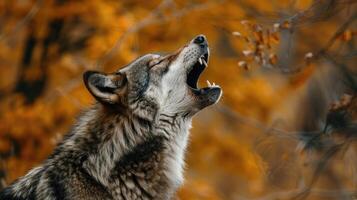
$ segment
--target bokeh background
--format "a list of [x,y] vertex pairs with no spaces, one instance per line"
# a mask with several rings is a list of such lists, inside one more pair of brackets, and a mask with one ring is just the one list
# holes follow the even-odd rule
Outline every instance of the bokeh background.
[[184,200],[205,199],[215,200],[266,199],[357,199],[356,111],[355,94],[357,86],[355,82],[356,64],[357,8],[355,0],[214,0],[208,1],[192,0],[1,0],[0,5],[0,174],[3,184],[8,184],[42,162],[75,121],[80,111],[95,102],[83,86],[82,75],[85,70],[114,71],[142,54],[153,52],[163,53],[174,51],[199,34],[206,34],[212,51],[209,66],[201,78],[200,85],[205,85],[206,79],[222,86],[224,93],[220,103],[199,113],[194,120],[190,143],[187,153],[186,179],[176,198]]

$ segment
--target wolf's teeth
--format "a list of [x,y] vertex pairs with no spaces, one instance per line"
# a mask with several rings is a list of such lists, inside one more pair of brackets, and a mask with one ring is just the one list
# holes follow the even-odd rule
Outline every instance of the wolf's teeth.
[[203,59],[201,59],[206,67],[207,67],[207,62]]
[[203,64],[202,59],[202,58],[201,56],[198,60],[201,65]]
[[212,86],[210,82],[207,80],[206,81],[208,86],[211,87]]

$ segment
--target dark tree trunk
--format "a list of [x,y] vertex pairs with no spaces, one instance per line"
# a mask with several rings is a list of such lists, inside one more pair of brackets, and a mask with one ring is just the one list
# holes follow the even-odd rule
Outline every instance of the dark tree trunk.
[[[47,36],[42,42],[42,44],[40,42],[35,36],[34,32],[30,31],[27,37],[20,69],[18,80],[15,88],[15,92],[22,94],[25,98],[26,104],[31,104],[42,94],[47,82],[47,69],[48,51],[50,46],[54,43],[58,42],[63,25],[64,22],[63,19],[54,19],[49,24],[49,31]],[[32,63],[34,50],[37,45],[42,45],[42,51],[39,65],[40,69],[40,76],[35,80],[26,80],[26,71],[31,69],[33,67],[39,67],[34,65],[38,63]]]

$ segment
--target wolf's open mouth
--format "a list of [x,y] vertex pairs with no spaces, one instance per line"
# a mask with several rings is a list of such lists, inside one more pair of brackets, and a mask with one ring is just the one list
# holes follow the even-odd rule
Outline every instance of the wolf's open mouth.
[[[197,104],[201,109],[212,104],[217,103],[220,98],[222,94],[222,90],[220,86],[211,83],[207,80],[207,87],[199,88],[197,84],[200,76],[207,67],[207,63],[209,59],[209,51],[207,39],[204,35],[199,35],[192,40],[188,46],[189,50],[186,56],[190,61],[190,67],[187,74],[186,84],[191,92],[191,96],[195,98]],[[199,54],[197,57],[197,52]]]
[[[205,69],[207,67],[208,57],[209,57],[208,53],[205,53],[199,57],[197,61],[194,65],[189,73],[188,72],[187,79],[187,83],[190,88],[194,90],[200,90],[197,85],[199,78],[201,74]],[[211,85],[207,80],[208,86],[212,86]]]

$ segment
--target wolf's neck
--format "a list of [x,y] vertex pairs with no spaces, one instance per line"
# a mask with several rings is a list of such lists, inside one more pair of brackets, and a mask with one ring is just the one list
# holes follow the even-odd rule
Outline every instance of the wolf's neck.
[[168,138],[167,149],[168,154],[165,159],[165,165],[167,176],[174,185],[175,188],[182,184],[183,180],[184,156],[187,144],[188,143],[189,131],[191,127],[191,118],[184,118],[176,114],[161,114],[158,118],[157,123],[156,130],[158,134],[163,135]]
[[96,150],[90,153],[83,165],[87,172],[101,183],[106,186],[110,185],[110,178],[118,163],[127,155],[131,153],[142,144],[149,141],[154,137],[158,137],[162,138],[162,148],[160,152],[162,159],[159,163],[165,175],[174,186],[178,186],[183,180],[182,174],[184,162],[184,154],[187,143],[188,133],[191,123],[191,119],[185,119],[177,115],[162,114],[158,116],[155,122],[149,122],[133,117],[129,117],[122,115],[104,115],[105,112],[102,107],[96,107],[95,109],[88,112],[81,118],[79,123],[74,131],[78,131],[78,137],[87,138],[91,140],[94,138],[99,141],[93,141],[98,146],[92,147]]

